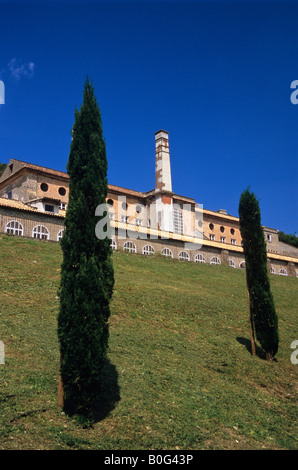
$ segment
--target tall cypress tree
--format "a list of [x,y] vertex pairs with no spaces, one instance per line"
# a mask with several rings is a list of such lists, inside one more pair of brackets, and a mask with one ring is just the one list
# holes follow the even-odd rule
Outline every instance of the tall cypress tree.
[[240,229],[243,241],[243,247],[245,256],[247,284],[249,296],[252,321],[256,336],[266,354],[267,360],[272,360],[278,350],[278,320],[270,287],[270,283],[268,274],[266,245],[263,231],[261,223],[261,216],[259,204],[254,194],[247,189],[241,195],[239,203],[239,211]]
[[100,240],[96,237],[95,230],[96,223],[95,210],[98,205],[105,204],[108,189],[107,180],[107,161],[105,143],[103,137],[101,116],[92,85],[87,78],[84,88],[83,103],[80,110],[75,109],[75,118],[67,170],[69,177],[69,200],[66,214],[64,235],[61,241],[63,260],[61,269],[60,298],[60,309],[58,317],[58,335],[60,346],[60,382],[63,392],[63,401],[59,403],[69,414],[92,414],[98,398],[101,371],[105,360],[108,344],[108,320],[110,313],[109,305],[113,289],[114,275],[111,257],[110,240],[106,238]]

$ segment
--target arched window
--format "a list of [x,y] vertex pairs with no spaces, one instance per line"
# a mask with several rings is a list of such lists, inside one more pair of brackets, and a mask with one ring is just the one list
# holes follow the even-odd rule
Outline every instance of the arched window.
[[44,226],[40,225],[33,227],[32,236],[33,238],[42,239],[49,239],[49,233],[48,229]]
[[123,246],[123,250],[126,251],[130,252],[135,253],[137,252],[136,245],[133,243],[129,241],[128,241],[126,242],[125,242]]
[[173,254],[172,251],[168,248],[163,248],[163,250],[161,252],[162,255],[164,256],[173,258]]
[[239,267],[241,269],[245,269],[245,261],[244,260],[240,262]]
[[5,233],[15,235],[23,236],[23,227],[19,222],[15,221],[11,221],[7,223],[5,229]]
[[206,263],[204,256],[201,254],[197,254],[195,257],[194,261],[197,262],[202,263]]
[[281,268],[279,271],[279,275],[287,276],[288,274],[287,275],[287,270],[285,268]]
[[190,257],[188,253],[184,251],[183,251],[179,253],[178,258],[178,259],[186,261],[190,261]]
[[110,245],[110,247],[113,249],[111,250],[116,250],[117,248],[117,244],[115,239],[112,239]]
[[270,270],[271,275],[272,274],[275,274],[275,270],[271,265]]
[[62,239],[63,235],[64,229],[63,229],[59,231],[57,235],[57,241],[60,241]]
[[143,254],[146,255],[150,255],[154,254],[154,248],[150,245],[145,245],[142,251]]
[[231,259],[228,260],[229,266],[230,267],[236,268],[235,262]]
[[210,261],[210,264],[214,264],[219,265],[221,264],[221,262],[219,258],[215,256],[213,256]]

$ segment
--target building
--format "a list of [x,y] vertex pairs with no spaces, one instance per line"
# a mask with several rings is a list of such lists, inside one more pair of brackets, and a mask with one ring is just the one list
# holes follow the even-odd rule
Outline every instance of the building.
[[[226,210],[211,211],[204,208],[193,199],[173,193],[172,186],[168,131],[161,130],[155,133],[155,188],[147,192],[136,191],[108,184],[107,204],[112,234],[112,248],[146,255],[158,253],[162,255],[187,261],[215,264],[224,263],[235,268],[244,268],[245,264],[238,218],[228,214]],[[16,160],[11,158],[0,179],[0,232],[15,235],[55,241],[59,241],[63,235],[64,220],[68,202],[69,178],[67,173]],[[298,276],[298,250],[279,242],[277,229],[263,227],[267,247],[268,267],[272,274]]]

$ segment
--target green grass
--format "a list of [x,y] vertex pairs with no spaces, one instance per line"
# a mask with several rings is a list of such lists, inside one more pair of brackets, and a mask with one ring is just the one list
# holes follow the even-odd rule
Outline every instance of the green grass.
[[269,363],[261,355],[251,357],[245,272],[223,266],[214,266],[122,253],[114,253],[115,285],[110,323],[109,359],[103,372],[101,395],[101,414],[91,428],[57,410],[59,359],[57,336],[58,288],[62,255],[58,244],[11,237],[2,235],[0,239],[0,339],[5,343],[5,364],[0,366],[0,449],[50,449],[158,450],[275,449],[297,449],[297,366],[291,363],[291,344],[297,337],[297,278],[271,276],[271,285],[279,320],[280,346],[275,362]]

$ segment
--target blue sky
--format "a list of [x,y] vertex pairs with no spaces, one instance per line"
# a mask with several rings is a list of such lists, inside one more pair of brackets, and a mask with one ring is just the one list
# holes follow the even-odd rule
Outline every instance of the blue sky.
[[298,106],[291,102],[291,83],[298,78],[298,3],[283,1],[181,1],[73,1],[0,1],[0,78],[5,84],[5,104],[0,105],[0,162],[7,163],[11,157],[65,171],[70,145],[75,106],[81,107],[83,87],[87,75],[92,80],[101,112],[109,165],[109,183],[141,191],[153,189],[155,182],[154,133],[162,128],[169,131],[173,192],[193,198],[209,210],[227,209],[228,213],[237,216],[240,193],[249,186],[259,199],[263,224],[290,233],[298,232],[297,215],[297,182]]

